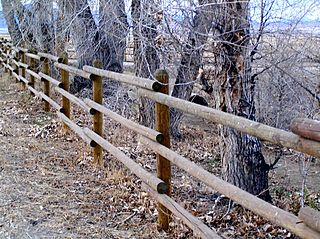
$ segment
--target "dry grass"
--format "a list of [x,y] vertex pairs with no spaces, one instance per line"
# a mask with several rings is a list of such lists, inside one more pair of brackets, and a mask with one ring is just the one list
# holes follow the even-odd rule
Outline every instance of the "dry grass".
[[[82,142],[72,133],[64,133],[61,124],[52,113],[48,114],[42,111],[41,101],[17,90],[17,86],[4,77],[0,81],[0,108],[2,117],[0,123],[0,238],[192,238],[192,232],[174,217],[169,234],[157,231],[157,217],[156,204],[140,187],[140,181],[109,155],[105,155],[105,168],[101,169],[92,165],[91,149]],[[173,191],[174,198],[191,212],[210,226],[217,229],[222,236],[234,238],[251,237],[251,238],[264,237],[292,238],[295,237],[285,230],[272,225],[266,221],[239,207],[230,208],[223,199],[220,203],[216,199],[213,191],[175,167],[174,166]],[[201,125],[206,124],[205,130],[201,127],[192,128],[185,126],[183,130],[184,140],[180,142],[173,142],[173,147],[176,151],[198,163],[215,174],[220,175],[220,160],[218,156],[218,144],[214,125],[209,125],[205,122],[196,122]],[[114,122],[106,120],[105,125],[107,139],[117,146],[130,157],[150,171],[155,171],[155,154],[138,144],[136,136]],[[75,121],[81,125],[91,124],[90,116],[85,116],[79,109],[74,108]],[[296,189],[285,190],[282,195],[289,206],[296,207],[297,198],[283,195],[287,192],[293,194]],[[279,206],[284,200],[275,194],[275,200]],[[272,186],[276,189],[280,186],[275,182]],[[195,124],[196,119],[187,118]],[[273,183],[280,177],[273,177]],[[313,167],[320,168],[320,164]]]

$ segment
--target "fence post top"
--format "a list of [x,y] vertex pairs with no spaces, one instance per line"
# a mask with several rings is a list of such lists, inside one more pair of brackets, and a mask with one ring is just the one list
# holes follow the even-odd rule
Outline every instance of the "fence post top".
[[97,59],[93,60],[93,61],[92,65],[96,68],[102,69],[103,68],[103,64],[101,60]]
[[156,69],[155,75],[156,79],[158,77],[162,77],[160,76],[165,77],[169,77],[169,75],[167,71],[163,69],[158,69],[157,71]]
[[68,61],[68,53],[64,51],[65,52],[62,52],[59,56],[59,57],[61,60],[62,58],[61,63],[67,63]]

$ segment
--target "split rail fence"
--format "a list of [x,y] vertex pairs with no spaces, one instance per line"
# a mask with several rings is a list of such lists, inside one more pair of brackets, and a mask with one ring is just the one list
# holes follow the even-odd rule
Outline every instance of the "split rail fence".
[[[171,198],[171,162],[216,191],[225,195],[237,203],[268,220],[287,229],[302,238],[320,239],[320,220],[319,212],[315,212],[307,208],[302,210],[299,217],[274,206],[219,178],[210,173],[188,159],[178,154],[170,149],[169,120],[169,107],[173,107],[184,112],[201,117],[215,123],[224,125],[267,141],[305,153],[320,159],[320,149],[319,134],[308,138],[313,131],[305,132],[305,127],[295,127],[297,134],[275,128],[237,116],[172,97],[168,95],[168,74],[164,71],[158,71],[155,76],[156,81],[112,72],[100,69],[101,63],[97,61],[93,62],[93,66],[84,66],[82,70],[69,65],[66,53],[61,57],[41,52],[31,51],[27,49],[13,46],[10,42],[4,39],[0,39],[0,61],[4,68],[22,87],[44,101],[44,109],[49,112],[52,107],[67,129],[69,128],[73,131],[93,148],[94,162],[100,166],[103,162],[103,150],[112,154],[143,182],[143,188],[153,196],[158,202],[158,219],[159,229],[168,230],[170,213],[174,214],[193,230],[194,234],[202,238],[221,238],[216,232],[186,210]],[[119,115],[103,106],[102,82],[106,78],[111,79],[137,87],[139,95],[155,101],[156,130],[142,126]],[[103,115],[116,121],[140,135],[140,141],[152,150],[157,153],[157,177],[126,156],[123,152],[103,138]],[[92,99],[81,100],[69,92],[69,74],[78,75],[93,82],[93,92]],[[79,126],[71,120],[71,112],[70,107],[71,103],[78,105],[86,112],[92,115],[93,130]],[[61,105],[50,97],[52,86],[62,97]],[[55,79],[50,75],[51,63],[59,70],[60,79]],[[295,123],[299,126],[307,123],[299,121]],[[307,124],[319,127],[315,121]],[[298,135],[302,130],[304,134],[305,138]]]

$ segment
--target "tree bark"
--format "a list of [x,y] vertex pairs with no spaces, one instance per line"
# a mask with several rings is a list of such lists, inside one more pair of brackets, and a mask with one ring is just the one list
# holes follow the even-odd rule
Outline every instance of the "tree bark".
[[57,1],[58,7],[58,17],[55,23],[56,27],[55,42],[55,55],[56,55],[60,56],[66,49],[66,45],[69,39],[70,33],[68,25],[67,26],[68,22],[66,21],[67,9],[66,11],[67,4],[67,0],[59,0]]
[[35,45],[37,50],[41,51],[45,51],[49,53],[54,54],[54,34],[53,29],[54,31],[53,20],[53,1],[45,1],[37,0],[33,2],[32,11],[31,28],[36,43]]
[[[216,26],[215,36],[219,36],[220,42],[214,49],[216,58],[216,67],[211,70],[208,74],[212,84],[214,84],[217,91],[215,93],[216,107],[221,110],[230,113],[250,119],[255,121],[255,105],[254,101],[255,83],[254,78],[251,77],[250,44],[249,23],[248,17],[249,13],[249,8],[248,3],[240,1],[228,2],[222,6],[218,21],[219,25]],[[268,201],[272,201],[268,189],[268,174],[270,167],[266,163],[262,154],[260,141],[256,138],[229,128],[220,126],[221,143],[220,147],[223,166],[223,172],[225,180],[243,189]]]
[[[109,58],[109,48],[106,42],[99,42],[100,36],[99,32],[87,0],[72,0],[68,1],[65,1],[65,16],[66,16],[64,24],[66,27],[64,31],[70,30],[70,34],[77,56],[79,64],[79,68],[85,65],[91,65],[94,60],[99,59],[103,60],[103,66],[106,66],[105,62],[107,62]],[[71,86],[70,91],[73,93],[78,92],[84,88],[93,86],[91,82],[81,77],[76,76]]]
[[[148,2],[141,0],[132,0],[132,4],[131,6],[132,12],[133,26],[134,48],[134,52],[135,74],[138,76],[148,78],[153,78],[154,73],[158,69],[160,65],[160,61],[158,53],[155,44],[155,39],[158,33],[155,19],[153,17],[154,11],[152,8],[152,2]],[[140,113],[140,117],[139,122],[146,126],[153,128],[154,126],[154,102],[150,100],[142,98],[141,100],[139,109]]]
[[109,60],[107,68],[112,71],[117,72],[123,72],[123,68],[124,54],[126,47],[126,39],[128,32],[128,27],[127,16],[125,12],[125,5],[124,1],[116,0],[100,0],[99,12],[99,30],[101,33],[102,37],[107,42],[110,49]]
[[34,45],[34,38],[31,27],[31,23],[32,15],[31,11],[24,6],[21,1],[22,0],[15,0],[11,2],[14,8],[16,19],[18,22],[20,31],[22,35],[23,43],[24,41],[25,46],[31,46],[31,49]]
[[14,8],[11,0],[1,0],[2,5],[3,9],[4,16],[7,23],[9,33],[11,37],[12,41],[15,46],[19,45],[22,41],[22,35],[19,29],[19,26],[15,18]]
[[[107,14],[111,14],[109,9],[105,12],[101,13],[100,25],[97,24],[92,13],[87,0],[71,0],[65,2],[66,16],[66,22],[69,22],[71,38],[76,50],[77,56],[79,60],[79,66],[80,68],[85,65],[91,65],[94,60],[99,59],[103,64],[103,69],[114,71],[122,71],[122,63],[123,57],[121,52],[124,51],[123,42],[125,41],[117,39],[117,44],[112,43],[112,39],[107,37],[111,36],[117,38],[122,38],[126,33],[125,31],[121,31],[121,36],[116,33],[108,31],[109,23],[104,23],[104,19],[111,19],[125,24],[124,16],[122,15],[120,20],[115,16],[108,18],[106,18]],[[91,87],[92,83],[80,77],[75,77],[71,89],[72,92],[77,92],[86,87]],[[123,15],[124,6],[121,2],[117,2],[117,13],[121,12]],[[111,2],[106,0],[101,0],[100,4],[103,8],[106,4],[111,4]],[[117,48],[121,46],[121,50]],[[121,57],[117,59],[118,55]],[[108,27],[104,29],[107,25]]]
[[[189,100],[193,89],[194,82],[198,74],[202,61],[203,52],[205,43],[207,42],[209,33],[211,29],[213,18],[213,6],[203,6],[201,5],[216,2],[212,0],[199,0],[199,6],[197,9],[191,25],[187,42],[183,48],[180,65],[175,83],[175,85],[173,89],[172,96],[186,100]],[[178,139],[181,138],[180,127],[183,113],[173,108],[170,113],[170,130],[173,137]]]

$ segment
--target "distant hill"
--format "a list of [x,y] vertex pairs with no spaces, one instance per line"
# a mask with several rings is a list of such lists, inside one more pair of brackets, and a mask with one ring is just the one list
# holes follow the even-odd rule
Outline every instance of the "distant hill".
[[[299,22],[301,23],[296,24],[296,22],[287,20],[282,20],[280,21],[271,21],[267,24],[266,31],[267,32],[278,32],[282,33],[288,31],[292,31],[292,33],[310,33],[318,35],[320,35],[320,24],[318,20],[306,20]],[[253,29],[258,30],[260,24],[256,21],[251,21],[251,22]]]

